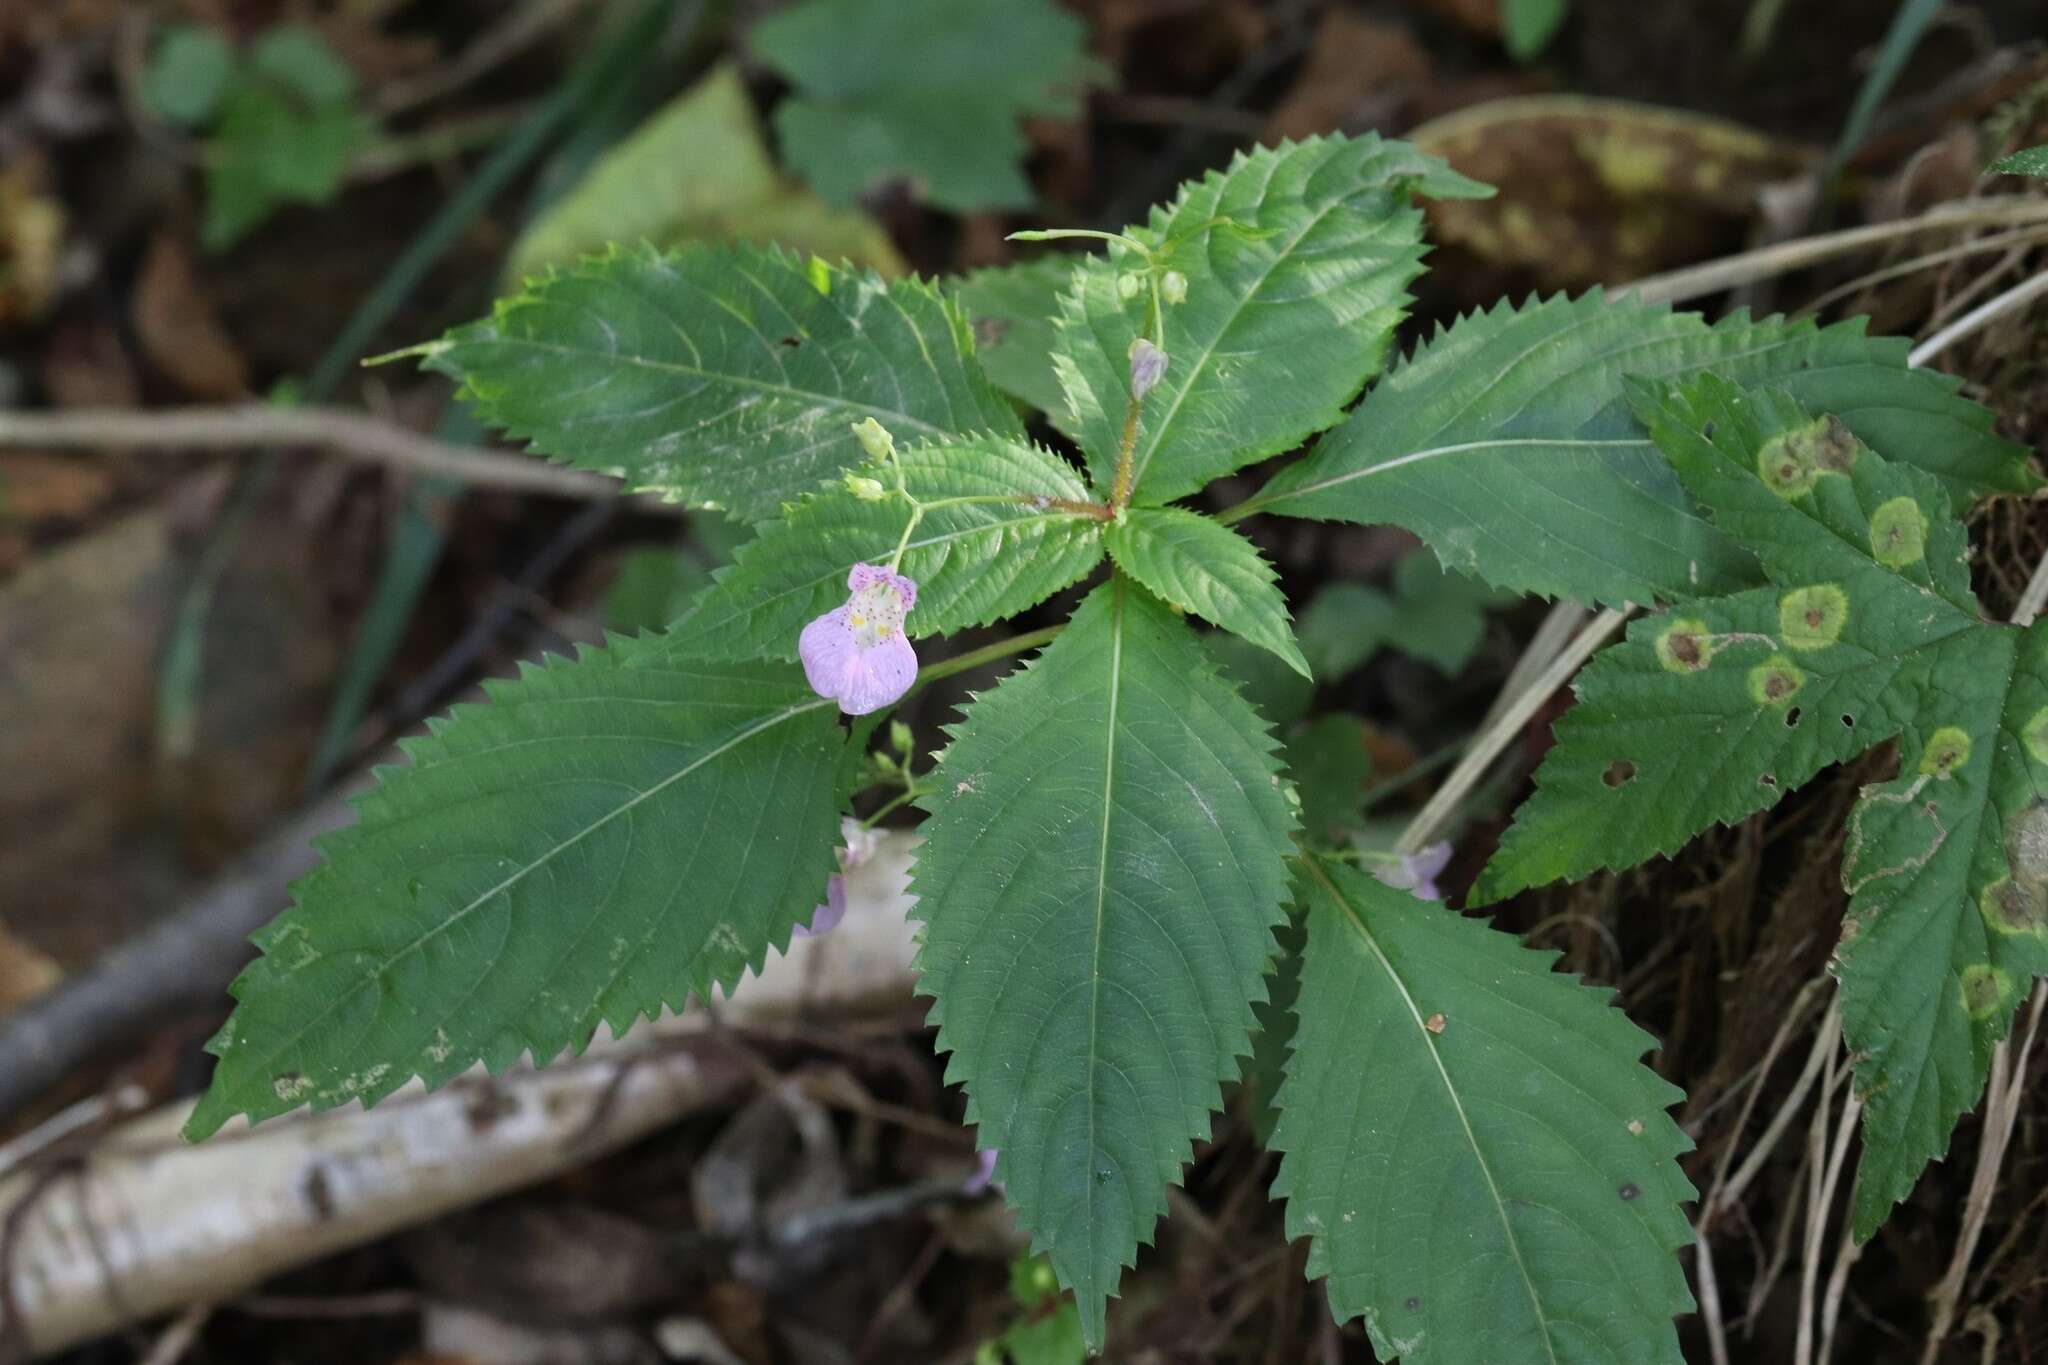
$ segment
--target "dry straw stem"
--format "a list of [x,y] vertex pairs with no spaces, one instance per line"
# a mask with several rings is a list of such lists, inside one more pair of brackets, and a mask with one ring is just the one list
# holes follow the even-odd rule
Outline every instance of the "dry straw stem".
[[[326,448],[349,458],[418,474],[450,478],[474,486],[576,499],[599,499],[619,496],[619,482],[606,476],[555,466],[535,458],[491,453],[446,443],[348,409],[335,407],[281,407],[249,404],[149,410],[83,409],[59,412],[0,411],[0,448],[81,449],[193,449],[214,451],[296,446]],[[650,506],[684,509],[650,501]]]
[[1615,297],[1631,296],[1646,302],[1681,302],[1757,282],[1901,238],[1929,232],[1966,228],[2048,223],[2048,200],[2005,197],[1943,205],[1915,217],[1796,239],[1658,275],[1615,289]]

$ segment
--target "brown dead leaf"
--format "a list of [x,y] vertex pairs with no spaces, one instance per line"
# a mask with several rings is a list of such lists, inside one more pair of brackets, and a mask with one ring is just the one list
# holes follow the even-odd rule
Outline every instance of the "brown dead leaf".
[[45,192],[46,177],[42,155],[31,150],[0,171],[0,326],[35,321],[45,313],[58,294],[66,218],[61,204]]
[[131,361],[114,326],[103,321],[82,319],[59,323],[44,350],[40,373],[44,386],[55,406],[66,408],[131,408],[139,405],[139,385]]
[[1319,23],[1307,60],[1295,84],[1269,118],[1260,140],[1270,143],[1353,126],[1399,124],[1397,113],[1414,91],[1428,84],[1433,70],[1429,55],[1405,28],[1369,21],[1342,10],[1331,10]]
[[38,527],[51,522],[73,523],[83,520],[115,494],[118,483],[109,468],[89,457],[48,454],[29,451],[0,451],[0,523],[12,527]]
[[191,397],[220,400],[241,396],[249,390],[249,367],[225,330],[192,254],[179,239],[161,232],[152,239],[134,289],[132,304],[134,324],[146,356]]
[[0,1017],[46,991],[62,977],[62,971],[51,958],[10,935],[4,925],[0,925]]
[[1762,188],[1802,173],[1815,154],[1720,118],[1626,102],[1574,96],[1535,96],[1495,101],[1422,125],[1408,135],[1416,145],[1500,190],[1495,199],[1429,204],[1433,238],[1466,256],[1474,268],[1437,261],[1438,273],[1478,299],[1526,288],[1569,289],[1633,279],[1741,246]]

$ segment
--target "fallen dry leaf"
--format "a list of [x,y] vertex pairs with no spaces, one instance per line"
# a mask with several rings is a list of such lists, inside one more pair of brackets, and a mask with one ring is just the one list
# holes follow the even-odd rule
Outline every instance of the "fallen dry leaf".
[[192,253],[177,238],[161,232],[152,239],[132,294],[133,321],[143,349],[152,363],[193,398],[223,400],[245,395],[249,386],[248,364],[225,330]]
[[0,925],[0,1017],[46,991],[62,977],[62,971],[51,958],[10,935],[4,925]]
[[1476,302],[1529,288],[1572,289],[1633,279],[1742,246],[1762,188],[1808,170],[1816,155],[1725,119],[1621,101],[1570,96],[1534,96],[1493,101],[1422,125],[1408,135],[1416,145],[1500,190],[1495,199],[1430,203],[1431,237],[1462,256],[1433,262],[1438,274]]
[[72,523],[85,519],[117,492],[117,481],[110,470],[90,456],[48,454],[30,451],[0,451],[0,523],[13,528],[35,527],[52,522]]
[[1399,26],[1373,22],[1341,10],[1333,10],[1322,17],[1300,76],[1265,124],[1261,140],[1270,144],[1285,138],[1299,139],[1334,129],[1400,123],[1395,114],[1432,75],[1432,60],[1408,30]]

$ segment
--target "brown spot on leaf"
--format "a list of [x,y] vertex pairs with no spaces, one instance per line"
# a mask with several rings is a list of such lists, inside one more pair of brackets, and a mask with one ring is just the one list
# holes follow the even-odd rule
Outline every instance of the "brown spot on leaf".
[[1602,775],[1602,781],[1608,788],[1618,788],[1626,784],[1636,776],[1636,767],[1632,762],[1624,759],[1617,759],[1608,765]]
[[1425,1022],[1424,1026],[1426,1030],[1435,1035],[1440,1035],[1444,1032],[1446,1025],[1446,1016],[1439,1012],[1431,1014]]

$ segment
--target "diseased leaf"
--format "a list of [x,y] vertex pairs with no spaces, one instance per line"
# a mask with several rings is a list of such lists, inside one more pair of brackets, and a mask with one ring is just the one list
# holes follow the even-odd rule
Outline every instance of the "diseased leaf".
[[1991,413],[1959,397],[1953,379],[1905,366],[1905,340],[1866,337],[1860,319],[1828,327],[1734,316],[1710,327],[1697,316],[1625,300],[1609,303],[1596,293],[1470,315],[1434,337],[1388,377],[1302,461],[1282,471],[1244,510],[1405,526],[1426,539],[1446,565],[1511,590],[1614,604],[1727,593],[1762,581],[1748,553],[1701,516],[1626,404],[1623,384],[1630,375],[1671,382],[1709,370],[1738,384],[1776,384],[1813,411],[1831,412],[1879,453],[1936,474],[1959,506],[1976,494],[2033,488],[2022,449],[1994,434]]
[[1178,508],[1131,508],[1106,530],[1105,544],[1121,569],[1155,595],[1273,652],[1306,678],[1311,672],[1291,632],[1286,602],[1277,585],[1275,573],[1252,544],[1210,518]]
[[915,280],[884,281],[870,273],[822,271],[828,290],[822,293],[799,258],[775,248],[695,244],[664,255],[645,248],[590,260],[530,282],[522,293],[500,302],[491,317],[456,329],[420,351],[425,366],[456,378],[483,421],[568,464],[620,474],[630,486],[758,522],[862,458],[851,424],[872,416],[905,442],[981,433],[1022,436],[1015,412],[978,371],[964,318],[932,286]]
[[[897,453],[909,491],[927,504],[960,498],[1000,500],[953,503],[927,512],[907,542],[900,571],[920,586],[905,628],[913,638],[950,632],[1020,612],[1085,576],[1103,557],[1102,521],[1082,510],[1088,492],[1070,463],[1027,443],[986,438],[958,445],[914,447]],[[854,564],[888,562],[912,513],[900,495],[865,502],[841,487],[819,492],[788,508],[784,516],[766,524],[670,637],[684,651],[720,658],[794,658],[802,626],[846,601],[848,573]],[[893,486],[893,473],[869,465],[863,472]]]
[[1527,949],[1510,936],[1379,883],[1342,863],[1314,858],[1301,879],[1307,922],[1294,1039],[1272,1144],[1285,1154],[1273,1190],[1287,1201],[1287,1235],[1310,1238],[1309,1276],[1325,1278],[1330,1308],[1340,1321],[1362,1317],[1377,1358],[1408,1364],[1682,1362],[1672,1317],[1693,1307],[1675,1252],[1693,1238],[1680,1204],[1695,1195],[1674,1159],[1692,1146],[1665,1110],[1683,1095],[1638,1061],[1655,1042],[1607,1003],[1609,994],[1549,970],[1557,954]]
[[941,760],[913,885],[925,927],[919,965],[951,1080],[965,1085],[980,1146],[1001,1150],[997,1172],[1022,1224],[1075,1294],[1091,1345],[1101,1345],[1106,1299],[1167,1206],[1164,1200],[1245,1052],[1286,895],[1290,819],[1265,725],[1214,671],[1192,630],[1126,580],[1116,577],[1090,594],[1067,629],[1034,662],[973,702]]
[[1854,1229],[1867,1238],[1947,1142],[1956,1117],[1982,1093],[1989,1055],[2031,979],[2048,966],[2048,801],[2048,632],[1984,624],[1969,589],[1965,533],[1934,478],[1883,460],[1831,417],[1813,419],[1782,390],[1743,391],[1710,376],[1682,389],[1643,386],[1637,401],[1674,469],[1723,530],[1756,552],[1772,586],[1684,606],[1639,624],[1589,665],[1536,784],[1477,889],[1483,899],[1672,851],[1701,830],[1770,806],[1822,768],[1897,736],[1902,776],[1866,789],[1850,819],[1841,875],[1852,900],[1833,968],[1866,1122]]
[[481,1059],[497,1071],[530,1053],[540,1063],[584,1046],[601,1023],[620,1031],[639,1017],[731,985],[809,916],[832,869],[838,826],[833,779],[844,742],[833,704],[810,691],[797,668],[640,657],[644,645],[624,642],[487,686],[491,704],[460,706],[427,737],[406,743],[410,766],[382,771],[378,788],[359,800],[357,824],[322,841],[323,864],[293,887],[295,904],[256,937],[263,953],[233,984],[238,1008],[209,1046],[220,1064],[186,1131],[204,1138],[237,1113],[261,1120],[308,1104],[323,1110],[357,1099],[372,1104],[417,1075],[438,1087]]
[[1065,410],[1065,396],[1053,367],[1052,355],[1060,294],[1070,285],[1077,260],[1072,255],[1049,255],[1018,265],[980,270],[966,276],[954,287],[954,295],[974,330],[978,357],[994,385],[1043,413],[1056,414]]
[[893,177],[909,178],[926,202],[959,212],[1028,206],[1033,194],[1019,167],[1026,145],[1018,123],[1023,115],[1071,115],[1075,93],[1098,73],[1086,53],[1084,25],[1050,0],[808,0],[757,23],[748,41],[757,55],[792,81],[796,92],[776,111],[776,125],[788,163],[828,200],[844,204]]
[[[1170,360],[1165,376],[1146,402],[1132,462],[1138,501],[1162,505],[1197,491],[1215,477],[1288,449],[1339,419],[1343,408],[1382,365],[1409,300],[1405,285],[1421,272],[1421,216],[1411,195],[1470,196],[1488,192],[1407,145],[1370,136],[1313,139],[1239,154],[1228,169],[1192,182],[1131,235],[1151,248],[1158,268],[1179,270],[1188,281],[1186,302],[1164,309],[1162,345]],[[1114,243],[1107,255],[1085,258],[1060,306],[1054,364],[1068,401],[1054,417],[1085,451],[1099,489],[1110,490],[1118,457],[1129,382],[1129,348],[1149,318],[1149,292],[1125,300],[1118,277],[1146,265],[1131,249]]]

